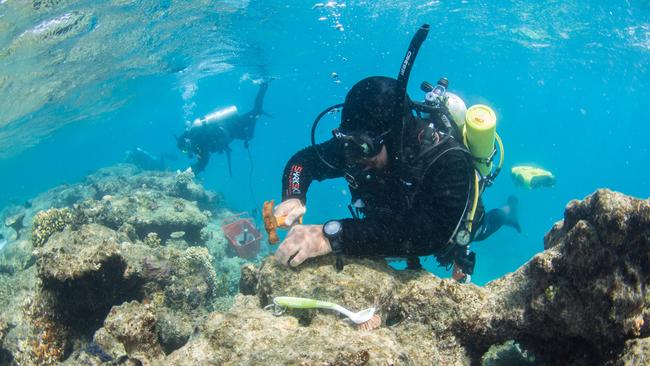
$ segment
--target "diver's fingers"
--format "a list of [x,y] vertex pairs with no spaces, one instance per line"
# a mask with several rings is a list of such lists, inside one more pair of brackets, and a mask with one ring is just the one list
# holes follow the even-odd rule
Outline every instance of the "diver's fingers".
[[293,258],[289,260],[288,265],[294,267],[296,267],[301,264],[307,259],[311,257],[309,254],[309,251],[304,248],[302,248]]
[[299,199],[293,198],[284,201],[279,204],[274,208],[273,212],[275,216],[285,216],[289,214],[295,207],[298,207],[302,205],[302,204]]
[[291,212],[286,215],[285,220],[285,225],[289,226],[293,225],[294,222],[301,217],[306,213],[306,207],[305,207],[301,205],[299,206],[294,208]]
[[277,263],[285,266],[289,265],[289,260],[300,248],[290,243],[283,243],[278,249],[275,253],[275,258]]

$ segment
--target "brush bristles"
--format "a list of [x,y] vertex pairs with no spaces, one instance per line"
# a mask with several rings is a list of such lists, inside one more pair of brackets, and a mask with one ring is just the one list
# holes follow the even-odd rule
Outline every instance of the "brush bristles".
[[357,325],[358,330],[368,331],[379,328],[381,325],[381,318],[379,315],[375,314],[376,315],[373,315],[371,319],[366,322]]

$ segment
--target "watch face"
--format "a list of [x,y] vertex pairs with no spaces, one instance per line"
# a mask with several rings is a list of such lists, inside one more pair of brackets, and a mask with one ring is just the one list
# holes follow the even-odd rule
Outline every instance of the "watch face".
[[462,230],[458,232],[456,238],[457,243],[461,245],[465,245],[469,244],[470,240],[470,233],[466,230]]
[[323,231],[326,235],[331,236],[335,235],[339,233],[342,227],[341,223],[338,221],[333,220],[326,223],[325,223],[323,227]]

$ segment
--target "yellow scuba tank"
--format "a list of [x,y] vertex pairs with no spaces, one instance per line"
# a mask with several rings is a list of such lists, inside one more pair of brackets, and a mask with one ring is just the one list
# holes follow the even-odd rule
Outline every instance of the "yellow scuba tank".
[[[479,175],[484,179],[487,186],[491,185],[494,179],[499,173],[503,164],[504,158],[504,150],[502,142],[496,130],[496,114],[491,108],[485,105],[478,104],[470,107],[465,114],[465,123],[463,126],[463,142],[470,151],[471,155],[475,158],[474,165],[476,170],[479,174],[475,174],[473,189],[474,190],[473,199],[467,218],[467,233],[472,232],[472,228],[474,219],[478,205],[479,196],[482,194],[482,190],[479,186]],[[493,173],[493,158],[496,151],[494,142],[498,143],[499,149],[499,161],[496,169]]]
[[476,158],[475,167],[484,178],[491,173],[493,166],[492,158],[495,151],[496,129],[496,115],[492,109],[485,105],[478,104],[472,106],[467,110],[463,132],[464,141],[471,153]]

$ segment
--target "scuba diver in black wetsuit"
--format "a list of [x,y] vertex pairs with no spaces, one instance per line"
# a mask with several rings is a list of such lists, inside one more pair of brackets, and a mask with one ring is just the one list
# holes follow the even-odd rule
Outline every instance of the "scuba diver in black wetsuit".
[[249,141],[253,138],[256,121],[261,115],[268,115],[263,109],[263,100],[268,87],[268,82],[263,82],[257,94],[253,110],[243,115],[238,115],[236,106],[228,107],[209,114],[202,118],[196,120],[184,132],[180,137],[176,137],[178,148],[190,158],[197,157],[197,162],[192,165],[192,171],[197,174],[203,171],[209,162],[210,154],[214,152],[227,154],[229,174],[232,175],[230,156],[231,149],[229,145],[232,140],[237,139],[244,141],[244,145],[247,149]]
[[[468,280],[474,269],[475,257],[467,245],[472,241],[483,240],[505,224],[518,228],[513,198],[510,205],[484,214],[479,196],[483,185],[489,185],[497,173],[482,178],[479,184],[474,158],[463,143],[463,138],[452,120],[453,116],[445,104],[434,106],[413,102],[405,93],[411,66],[420,45],[426,36],[427,26],[423,26],[413,39],[397,80],[386,77],[369,77],[355,84],[345,98],[345,103],[328,108],[319,115],[312,128],[312,146],[299,151],[287,162],[282,179],[282,203],[275,208],[274,216],[284,218],[285,226],[293,226],[274,255],[282,265],[297,266],[307,259],[333,252],[336,256],[336,268],[341,269],[343,265],[342,255],[361,256],[406,257],[410,269],[421,268],[418,257],[435,254],[441,265],[455,267],[455,278],[462,282]],[[294,225],[305,212],[306,193],[312,181],[343,177],[347,180],[352,196],[352,203],[349,207],[354,218],[327,221],[324,225]],[[314,132],[320,119],[330,111],[342,106],[341,125],[333,131],[333,138],[320,144],[315,144]]]

